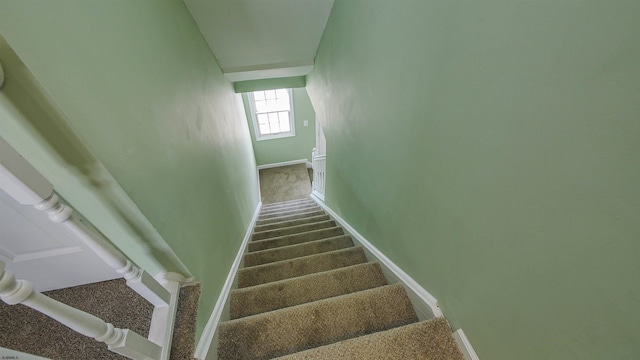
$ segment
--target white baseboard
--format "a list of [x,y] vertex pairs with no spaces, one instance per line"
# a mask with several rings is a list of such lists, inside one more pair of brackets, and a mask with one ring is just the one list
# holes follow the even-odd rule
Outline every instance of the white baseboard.
[[313,167],[312,163],[308,161],[306,161],[306,166],[308,169]]
[[387,279],[391,283],[401,283],[404,287],[417,313],[419,320],[425,320],[437,317],[443,317],[443,313],[439,307],[436,299],[407,274],[360,234],[335,212],[330,208],[313,192],[311,196],[327,213],[343,227],[345,231],[351,235],[355,243],[363,247],[369,260],[375,260],[379,262]]
[[268,164],[261,165],[257,166],[258,170],[262,170],[263,169],[279,167],[300,164],[307,164],[307,159],[300,159],[298,160],[294,160],[283,162]]
[[316,198],[323,202],[324,202],[325,198],[324,195],[314,190],[313,190],[311,195]]
[[452,334],[457,344],[465,359],[466,360],[480,360],[468,339],[462,329],[459,329]]
[[229,295],[234,283],[236,275],[242,263],[243,256],[246,251],[252,232],[254,226],[258,217],[262,204],[260,201],[256,208],[251,221],[249,224],[243,240],[229,272],[220,294],[209,319],[204,329],[196,348],[194,355],[194,359],[203,360],[208,359],[210,350],[214,350],[214,358],[217,351],[215,347],[211,349],[215,339],[216,330],[221,320],[227,301]]

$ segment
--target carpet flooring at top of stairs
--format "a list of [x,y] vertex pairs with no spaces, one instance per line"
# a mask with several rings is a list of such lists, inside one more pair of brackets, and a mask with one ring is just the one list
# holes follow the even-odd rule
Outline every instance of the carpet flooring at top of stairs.
[[280,357],[293,360],[306,359],[407,359],[462,360],[462,356],[456,345],[446,320],[438,318],[420,322],[404,289],[401,284],[388,284],[380,265],[376,261],[369,262],[362,248],[354,245],[352,238],[309,198],[263,206],[244,260],[244,267],[238,270],[238,288],[231,291],[229,299],[230,320],[220,323],[218,330],[218,356],[219,360],[242,359],[270,359]]
[[303,198],[307,198],[311,192],[311,183],[305,163],[286,166],[263,169],[259,170],[260,186],[261,196],[263,204],[268,204],[281,202]]

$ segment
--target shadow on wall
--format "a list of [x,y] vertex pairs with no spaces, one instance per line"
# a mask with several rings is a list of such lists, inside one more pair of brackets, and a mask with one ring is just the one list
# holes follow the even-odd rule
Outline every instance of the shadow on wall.
[[190,273],[165,244],[141,213],[135,210],[127,195],[107,170],[91,152],[67,122],[64,115],[49,98],[44,90],[4,39],[0,36],[0,58],[5,69],[6,80],[1,93],[38,134],[50,150],[80,178],[84,181],[111,211],[121,225],[127,229],[141,244],[154,259],[167,268],[186,274]]

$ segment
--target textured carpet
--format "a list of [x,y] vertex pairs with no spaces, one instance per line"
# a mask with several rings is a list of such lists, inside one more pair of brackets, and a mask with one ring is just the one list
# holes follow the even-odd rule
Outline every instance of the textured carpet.
[[307,303],[318,300],[356,292],[386,285],[386,280],[378,263],[364,263],[351,266],[265,284],[254,287],[234,290],[230,307],[230,317],[234,319]]
[[220,327],[220,334],[226,339],[233,338],[251,341],[223,341],[218,349],[219,359],[270,359],[274,357],[322,345],[411,323],[418,320],[416,315],[406,294],[401,285],[388,285],[346,295],[316,301],[276,311],[264,313],[222,323]]
[[278,358],[280,360],[308,360],[345,359],[416,360],[464,360],[451,334],[449,326],[444,318],[437,318],[432,320],[412,324],[365,336],[347,340]]
[[170,357],[171,360],[179,360],[192,359],[195,351],[196,335],[196,320],[201,290],[200,284],[187,286],[180,289],[179,300],[174,327]]
[[[0,300],[0,346],[11,349],[52,359],[127,359],[110,351],[105,344],[79,334],[54,320],[24,305],[9,306]],[[128,328],[147,338],[153,309],[148,302],[128,287],[123,279],[113,280],[47,292],[43,294],[61,302],[94,315],[120,328]],[[200,292],[200,286],[183,287],[181,290],[172,348],[172,359],[192,359],[195,343],[195,320]]]
[[297,199],[307,198],[311,192],[311,184],[308,172],[305,164],[297,164],[295,165],[259,170],[260,182],[260,187],[263,204],[268,204],[287,201]]
[[218,328],[217,354],[219,360],[255,359],[270,359],[281,356],[291,359],[405,359],[464,360],[451,334],[451,329],[443,318],[420,322],[403,286],[399,284],[388,285],[379,263],[368,262],[362,247],[355,246],[350,235],[344,235],[344,230],[329,219],[323,210],[317,208],[311,200],[297,200],[263,206],[244,260],[244,267],[237,272],[238,288],[231,291],[229,298],[230,320],[221,322]]

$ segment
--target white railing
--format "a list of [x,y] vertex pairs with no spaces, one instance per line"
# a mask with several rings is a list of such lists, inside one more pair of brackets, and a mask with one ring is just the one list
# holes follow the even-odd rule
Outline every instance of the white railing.
[[316,155],[316,150],[314,147],[312,154],[313,181],[312,184],[312,193],[317,196],[322,200],[324,200],[325,190],[325,182],[326,160],[326,155]]
[[54,319],[75,331],[96,340],[107,344],[109,350],[133,359],[160,359],[161,347],[136,333],[130,330],[117,328],[92,315],[64,304],[35,291],[32,283],[24,280],[16,280],[13,274],[8,270],[4,269],[5,264],[0,260],[0,298],[9,305],[22,304],[32,308]]
[[154,309],[148,340],[128,329],[118,329],[94,316],[60,303],[37,292],[29,281],[15,279],[12,273],[4,269],[4,263],[0,262],[0,298],[10,305],[21,303],[47,315],[80,333],[108,344],[110,350],[133,359],[146,360],[151,359],[155,360],[168,359],[170,349],[180,284],[186,280],[182,275],[175,273],[163,274],[162,284],[144,270],[138,267],[101,235],[94,233],[81,221],[73,215],[73,209],[69,206],[61,203],[51,184],[7,143],[0,137],[0,188],[21,204],[31,206],[46,213],[51,221],[66,227],[74,233],[76,237],[125,279],[128,286],[154,305]]

